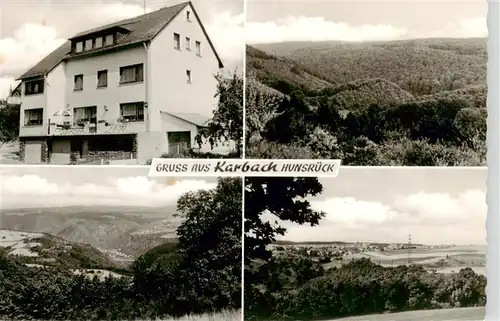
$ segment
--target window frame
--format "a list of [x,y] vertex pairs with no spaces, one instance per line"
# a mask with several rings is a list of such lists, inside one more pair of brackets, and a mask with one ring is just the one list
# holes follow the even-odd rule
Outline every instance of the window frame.
[[[123,66],[119,68],[119,73],[120,77],[119,84],[121,85],[125,84],[140,83],[144,82],[144,66],[143,62],[138,64],[131,65],[125,66]],[[122,81],[122,75],[125,70],[131,68],[135,68],[135,80],[131,81]],[[141,71],[139,74],[139,66]]]
[[[25,109],[24,112],[24,127],[30,127],[43,126],[44,108],[31,108],[29,109]],[[41,111],[41,113],[40,122],[38,123],[32,124],[28,124],[26,120],[30,118],[26,116],[31,112],[35,112],[33,111]]]
[[195,51],[197,56],[201,57],[201,42],[199,41],[195,41]]
[[181,39],[180,34],[176,33],[173,34],[174,40],[174,46],[173,46],[175,50],[179,50],[180,52],[181,48]]
[[186,12],[186,19],[188,22],[192,22],[191,17],[191,13],[188,9]]
[[[129,102],[125,103],[120,103],[119,108],[120,106],[120,119],[121,119],[127,122],[131,122],[135,123],[140,122],[144,122],[145,120],[145,114],[144,116],[145,110],[145,102]],[[131,118],[125,118],[130,116],[124,116],[123,113],[124,107],[129,106],[134,104],[136,111],[135,116]],[[142,113],[140,112],[142,109]]]
[[189,37],[185,37],[185,48],[187,51],[191,51],[191,38]]
[[[83,91],[84,85],[84,78],[83,74],[78,74],[74,76],[73,87],[73,91]],[[80,76],[81,78],[81,88],[76,88],[77,80]]]
[[[81,126],[80,124],[85,122],[92,123],[97,123],[97,106],[87,106],[85,107],[77,107],[73,108],[73,124],[77,126]],[[78,113],[77,114],[77,110],[82,110],[86,111],[83,113],[88,113],[90,117],[85,117],[80,119],[77,121],[76,117]],[[95,113],[95,116],[91,115]]]
[[[106,88],[108,85],[108,70],[106,69],[104,70],[98,70],[97,73],[97,88]],[[101,75],[104,74],[105,76],[105,84],[100,85],[100,75]]]
[[187,69],[186,72],[186,77],[187,77],[186,81],[188,84],[192,84],[192,73],[190,69]]
[[[38,79],[36,80],[26,81],[24,84],[24,95],[26,96],[42,94],[44,93],[45,82],[44,79]],[[26,90],[30,87],[29,86],[36,84],[37,83],[39,84],[38,91],[35,92],[34,90]]]

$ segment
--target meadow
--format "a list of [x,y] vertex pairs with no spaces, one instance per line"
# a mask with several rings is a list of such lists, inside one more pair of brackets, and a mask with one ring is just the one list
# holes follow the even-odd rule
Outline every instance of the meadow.
[[386,314],[370,315],[366,316],[342,318],[340,319],[335,319],[335,321],[430,321],[428,320],[437,321],[483,321],[485,317],[485,307],[476,307],[472,308],[466,308],[446,309],[438,310],[416,311]]

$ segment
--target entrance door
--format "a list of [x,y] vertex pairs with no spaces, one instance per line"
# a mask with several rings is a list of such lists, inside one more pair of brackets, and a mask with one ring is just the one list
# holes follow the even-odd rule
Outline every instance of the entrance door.
[[189,131],[177,131],[175,132],[167,132],[167,136],[169,149],[169,154],[172,155],[176,155],[181,153],[186,150],[189,150],[191,147],[191,132]]
[[24,158],[24,162],[30,164],[41,164],[42,162],[42,141],[26,141],[25,143]]

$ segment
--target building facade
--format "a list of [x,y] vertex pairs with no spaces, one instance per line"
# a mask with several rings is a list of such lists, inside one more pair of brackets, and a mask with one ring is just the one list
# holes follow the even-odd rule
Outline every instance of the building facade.
[[[104,159],[117,163],[136,163],[143,164],[148,160],[166,153],[174,154],[186,149],[197,149],[203,153],[211,150],[209,144],[197,145],[195,138],[201,128],[210,120],[217,105],[215,94],[217,83],[215,76],[224,67],[192,4],[187,2],[137,17],[97,28],[77,34],[20,77],[21,82],[20,153],[26,163],[68,164],[73,163],[99,163]],[[235,147],[233,142],[221,142],[213,152],[226,153]]]

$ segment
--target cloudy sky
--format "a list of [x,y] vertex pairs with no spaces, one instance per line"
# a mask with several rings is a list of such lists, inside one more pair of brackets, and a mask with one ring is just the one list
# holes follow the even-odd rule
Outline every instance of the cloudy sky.
[[487,0],[442,0],[438,1],[430,0],[388,0],[384,1],[376,0],[322,0],[307,1],[303,0],[248,0],[246,13],[247,21],[245,31],[248,43],[263,43],[289,41],[314,41],[331,40],[354,41],[389,40],[416,38],[443,37],[458,37],[463,38],[487,36],[487,28],[486,19],[488,8]]
[[321,196],[311,200],[313,208],[325,212],[326,216],[318,227],[309,227],[287,224],[288,232],[283,239],[297,241],[362,241],[385,242],[406,242],[410,233],[414,243],[435,244],[486,244],[486,219],[487,213],[486,194],[487,168],[377,168],[348,168],[342,167],[337,178],[321,178],[324,190]]
[[[143,0],[84,0],[80,1],[62,0],[1,0],[0,35],[0,97],[5,97],[8,93],[9,87],[16,84],[14,80],[38,61],[60,45],[67,38],[79,32],[105,24],[140,15],[144,13]],[[243,30],[243,0],[192,0],[193,4],[206,28],[218,52],[228,69],[233,70],[237,68],[241,70],[244,49]],[[186,1],[146,0],[146,11],[152,11],[162,7],[174,5]]]
[[201,189],[212,189],[216,187],[216,178],[158,178],[148,178],[149,167],[124,167],[120,168],[104,167],[35,167],[15,166],[17,167],[0,167],[0,207],[5,209],[37,207],[50,207],[80,205],[111,206],[117,205],[124,206],[164,206],[174,204],[184,193]]

